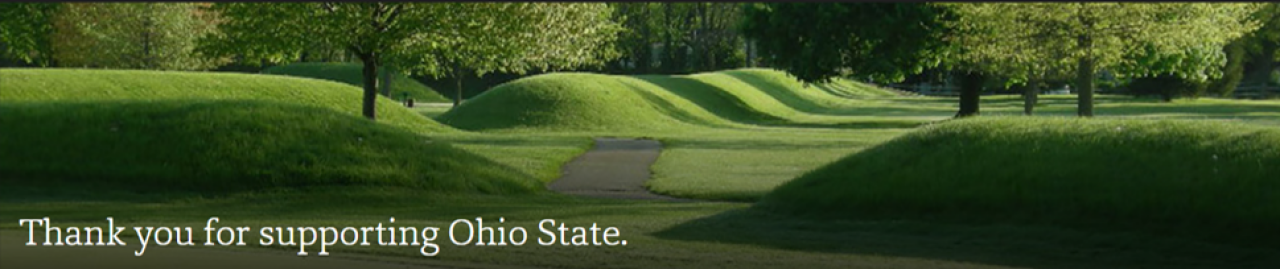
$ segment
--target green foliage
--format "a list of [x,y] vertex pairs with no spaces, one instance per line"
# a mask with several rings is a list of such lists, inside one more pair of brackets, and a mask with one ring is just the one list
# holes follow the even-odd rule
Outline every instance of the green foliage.
[[212,195],[238,191],[255,191],[277,188],[306,188],[332,186],[401,187],[440,193],[482,193],[505,194],[532,193],[543,189],[539,182],[519,172],[434,139],[391,126],[364,120],[355,115],[330,109],[287,102],[258,100],[214,100],[186,99],[161,102],[135,99],[95,100],[91,98],[76,98],[72,100],[12,101],[0,104],[0,137],[0,181],[8,188],[28,187],[93,189],[99,191],[188,192]]
[[1155,232],[1170,229],[1249,240],[1258,235],[1277,236],[1274,232],[1258,233],[1280,220],[1280,201],[1270,192],[1280,185],[1275,175],[1280,165],[1280,130],[1220,122],[1171,120],[1030,118],[969,118],[926,127],[814,170],[776,189],[762,200],[758,207],[793,214],[805,214],[827,218],[899,217],[935,219],[960,219],[990,223],[1046,222],[1060,225],[1077,224],[1137,225]]
[[958,23],[964,35],[955,37],[965,46],[959,58],[976,64],[1016,65],[996,70],[1018,69],[1040,72],[1047,70],[1066,70],[1069,74],[1080,60],[1091,60],[1099,71],[1105,69],[1116,71],[1118,76],[1140,76],[1169,73],[1202,81],[1216,75],[1224,60],[1220,49],[1229,41],[1257,28],[1257,23],[1247,20],[1248,14],[1257,8],[1252,4],[1190,3],[961,3],[950,5],[961,18]]
[[[288,65],[276,66],[265,69],[261,73],[323,79],[345,83],[359,87],[363,85],[361,70],[361,65],[349,63],[294,63]],[[434,90],[411,78],[402,74],[394,74],[391,83],[392,92],[389,98],[399,100],[403,98],[403,94],[406,93],[417,102],[448,102],[449,100]],[[388,72],[382,69],[382,73]]]
[[956,21],[957,34],[951,37],[952,43],[958,45],[955,64],[1009,75],[1017,80],[1057,73],[1075,74],[1075,87],[1081,91],[1079,116],[1092,116],[1093,80],[1099,70],[1109,70],[1118,77],[1141,77],[1169,74],[1199,82],[1221,76],[1220,67],[1227,61],[1220,49],[1229,42],[1257,28],[1257,24],[1249,16],[1259,5],[1242,3],[956,3],[947,5],[954,9],[960,19]]
[[1232,94],[1243,79],[1245,74],[1245,66],[1247,61],[1246,38],[1241,38],[1228,44],[1224,49],[1227,60],[1225,65],[1222,70],[1223,74],[1222,77],[1212,80],[1210,85],[1208,91],[1215,95],[1226,97],[1232,96]]
[[[222,34],[207,38],[202,50],[212,55],[241,55],[248,59],[260,59],[277,62],[296,58],[301,51],[314,46],[345,48],[359,58],[366,69],[372,70],[383,64],[391,65],[403,72],[433,75],[451,74],[459,78],[465,68],[481,74],[495,70],[504,71],[537,68],[558,68],[567,65],[590,64],[604,57],[600,54],[609,50],[598,46],[612,40],[611,24],[606,23],[608,10],[603,4],[515,3],[389,3],[379,2],[353,3],[336,2],[332,3],[217,3],[212,8],[228,19],[220,27]],[[372,99],[377,87],[373,85],[365,85],[365,117],[374,118]],[[365,73],[365,81],[373,81],[375,73]]]
[[0,56],[13,57],[28,63],[36,63],[43,66],[50,64],[51,56],[50,36],[53,32],[52,19],[62,4],[51,2],[27,2],[23,3],[8,2],[0,4],[0,43],[4,50],[0,52]]
[[[294,104],[320,107],[351,115],[359,115],[360,106],[347,100],[357,99],[360,93],[359,89],[346,84],[321,80],[269,75],[193,72],[168,72],[133,70],[32,69],[0,69],[0,81],[4,81],[0,95],[0,100],[7,102],[79,102],[146,101],[160,102],[180,100],[247,100]],[[385,124],[401,127],[420,133],[454,132],[452,128],[422,117],[386,98],[378,98],[381,105],[378,112],[383,115]]]
[[213,29],[213,18],[207,13],[201,12],[199,3],[68,3],[63,6],[53,19],[52,26],[55,30],[50,38],[53,55],[59,66],[128,69],[178,70],[203,70],[215,67],[220,61],[193,53],[196,40]]
[[[743,66],[746,55],[742,52],[743,40],[736,28],[741,19],[742,9],[740,3],[659,3],[634,2],[630,3],[612,3],[615,10],[614,18],[626,28],[619,36],[618,45],[623,52],[623,57],[616,68],[627,73],[641,74],[666,73],[670,74],[713,71]],[[621,65],[627,62],[634,66]],[[661,46],[654,48],[655,43]]]
[[758,3],[746,5],[744,12],[743,34],[749,38],[757,40],[762,54],[775,67],[785,70],[806,82],[826,81],[830,78],[851,75],[855,77],[890,82],[900,81],[908,75],[918,73],[925,68],[937,65],[944,55],[942,36],[948,31],[944,22],[949,20],[948,10],[933,4],[921,3]]
[[607,18],[611,11],[607,5],[594,3],[433,3],[438,12],[449,16],[439,16],[430,30],[409,36],[401,45],[405,50],[403,63],[397,64],[428,75],[457,75],[461,72],[473,72],[480,75],[492,72],[521,72],[538,69],[547,70],[598,65],[616,56],[611,46],[619,27]]

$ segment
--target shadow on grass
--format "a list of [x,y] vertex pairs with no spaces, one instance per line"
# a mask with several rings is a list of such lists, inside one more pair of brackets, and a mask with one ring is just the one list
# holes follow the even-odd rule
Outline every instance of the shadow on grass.
[[785,119],[755,110],[741,100],[725,91],[695,79],[673,76],[640,75],[633,77],[646,82],[692,102],[721,118],[743,123],[756,123],[785,122]]
[[165,199],[176,197],[222,194],[274,188],[299,188],[319,186],[396,186],[430,190],[487,193],[527,193],[540,191],[541,183],[518,170],[403,128],[373,122],[361,117],[318,107],[263,101],[241,100],[198,101],[122,101],[89,102],[36,102],[0,104],[0,146],[0,187],[10,192],[16,189],[27,190],[4,197],[11,199]]
[[1046,268],[1280,268],[1280,250],[1269,248],[1253,248],[1211,243],[1175,237],[1119,232],[1091,232],[1044,226],[1012,225],[975,225],[896,220],[833,220],[796,218],[749,208],[729,211],[683,223],[654,234],[663,239],[754,245],[787,250],[937,259],[1009,266]]

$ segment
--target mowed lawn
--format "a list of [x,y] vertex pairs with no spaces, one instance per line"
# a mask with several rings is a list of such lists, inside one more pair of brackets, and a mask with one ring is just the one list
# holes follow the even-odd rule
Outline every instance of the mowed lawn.
[[[575,96],[504,106],[485,106],[484,95],[472,99],[473,109],[508,110],[557,107],[569,104],[591,105],[574,109],[605,114],[626,128],[583,130],[570,122],[546,121],[564,125],[554,128],[453,125],[461,131],[436,131],[435,121],[395,125],[486,159],[538,181],[549,182],[559,177],[559,167],[590,147],[592,137],[608,136],[657,138],[665,146],[648,187],[657,193],[718,202],[675,203],[589,199],[542,193],[516,195],[450,194],[381,186],[326,186],[191,197],[144,194],[51,198],[6,188],[0,201],[0,215],[7,219],[50,216],[66,225],[96,225],[109,213],[119,221],[198,226],[210,215],[243,225],[372,225],[394,215],[399,225],[447,225],[456,218],[507,218],[506,225],[535,229],[538,220],[551,218],[574,225],[618,226],[629,243],[626,247],[457,247],[443,239],[440,257],[420,257],[416,248],[365,248],[335,247],[333,252],[406,258],[397,261],[433,263],[474,263],[566,268],[673,267],[706,268],[991,268],[1016,267],[1093,268],[1177,268],[1272,267],[1280,263],[1280,251],[1267,247],[1245,247],[1176,237],[1121,231],[1092,231],[1041,225],[974,224],[904,220],[851,219],[812,220],[751,210],[751,204],[779,186],[806,173],[916,130],[917,126],[947,119],[955,111],[956,99],[903,96],[884,90],[854,91],[868,86],[849,82],[805,88],[789,84],[777,74],[755,69],[687,76],[641,76],[598,83],[628,85],[636,94],[608,98]],[[1097,110],[1099,118],[1126,117],[1240,121],[1254,126],[1280,125],[1280,102],[1203,99],[1166,103],[1120,96],[1101,96]],[[1021,113],[1021,98],[1014,96],[984,96],[983,111],[990,116]],[[1074,116],[1074,96],[1042,96],[1041,116]],[[387,113],[411,112],[449,124],[447,118],[460,119],[445,106],[424,106]],[[593,107],[599,100],[628,101],[626,115],[611,115],[610,107]],[[419,126],[432,126],[430,131],[413,129]],[[11,228],[3,236],[14,236]],[[395,104],[379,103],[388,109]]]

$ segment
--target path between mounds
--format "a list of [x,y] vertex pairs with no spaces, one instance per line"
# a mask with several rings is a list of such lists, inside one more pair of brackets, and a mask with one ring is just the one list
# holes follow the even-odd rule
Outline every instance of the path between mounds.
[[662,147],[658,141],[648,140],[603,138],[595,138],[595,147],[564,165],[562,177],[548,185],[549,189],[559,193],[582,196],[605,198],[683,201],[687,200],[655,194],[645,189],[644,184],[651,176],[650,168],[659,155]]

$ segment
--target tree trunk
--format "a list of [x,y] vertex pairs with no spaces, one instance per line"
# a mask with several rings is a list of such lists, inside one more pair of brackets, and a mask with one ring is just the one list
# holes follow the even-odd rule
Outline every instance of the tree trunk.
[[456,97],[454,101],[454,108],[460,105],[463,99],[463,75],[464,73],[458,65],[455,65],[454,68],[453,76],[455,80],[456,92]]
[[1023,93],[1024,101],[1024,115],[1028,116],[1033,115],[1034,108],[1038,101],[1038,96],[1040,92],[1039,83],[1040,85],[1040,79],[1031,79],[1028,83],[1028,87],[1025,88]]
[[980,92],[981,90],[983,77],[978,73],[969,71],[965,71],[965,73],[962,77],[960,91],[960,108],[955,117],[960,118],[971,116],[979,115],[980,97]]
[[1093,117],[1093,95],[1094,87],[1093,78],[1095,66],[1092,59],[1085,57],[1078,61],[1076,80],[1078,96],[1078,116],[1083,117]]
[[152,12],[154,8],[154,4],[149,3],[145,5],[147,14],[143,14],[143,19],[141,27],[142,33],[142,69],[158,69],[155,63],[155,59],[153,55],[152,36],[154,28],[154,20],[153,22],[154,13]]
[[371,120],[376,120],[376,112],[375,107],[377,95],[378,83],[377,76],[378,72],[377,54],[373,53],[363,53],[358,55],[362,62],[363,66],[363,102],[362,111],[364,116]]

